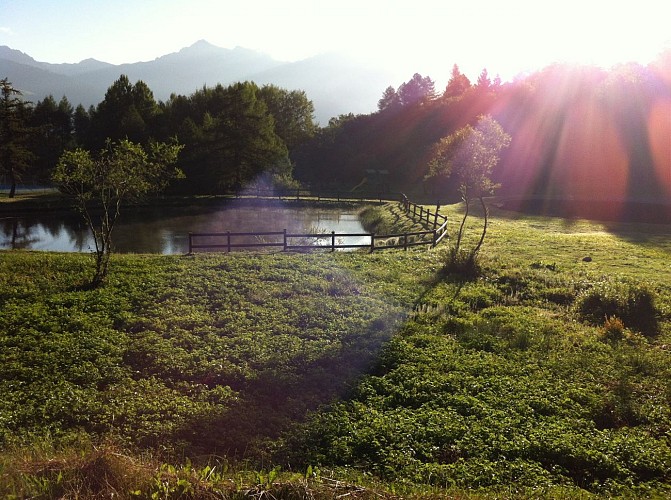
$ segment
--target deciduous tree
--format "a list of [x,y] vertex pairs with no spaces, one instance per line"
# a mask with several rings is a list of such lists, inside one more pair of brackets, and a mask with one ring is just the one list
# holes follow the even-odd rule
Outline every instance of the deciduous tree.
[[170,179],[182,175],[174,166],[182,146],[174,144],[151,143],[146,150],[140,145],[124,139],[116,143],[109,141],[96,157],[86,150],[80,149],[65,152],[60,159],[52,178],[62,191],[72,196],[86,223],[94,239],[95,272],[91,282],[92,287],[100,285],[107,275],[110,257],[113,251],[112,240],[112,232],[120,215],[122,204],[137,202],[149,194],[160,191],[165,188]]
[[[461,264],[472,270],[487,233],[489,210],[484,197],[492,195],[499,186],[491,180],[492,170],[499,161],[501,151],[509,146],[511,139],[498,122],[490,116],[480,116],[476,126],[467,125],[437,142],[434,146],[429,166],[429,176],[441,175],[446,176],[454,175],[458,180],[459,188],[465,207],[464,213],[455,242],[451,250],[449,265]],[[461,248],[466,222],[470,212],[470,207],[473,200],[478,200],[482,208],[484,220],[481,235],[475,246],[469,251],[463,252]]]

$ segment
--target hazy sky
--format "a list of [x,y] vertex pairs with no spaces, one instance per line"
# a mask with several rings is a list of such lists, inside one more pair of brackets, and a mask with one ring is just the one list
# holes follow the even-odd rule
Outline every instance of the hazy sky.
[[204,39],[217,46],[229,48],[240,46],[265,52],[280,60],[296,60],[327,51],[354,53],[372,64],[389,65],[411,74],[416,71],[436,79],[446,75],[455,62],[473,80],[484,66],[491,75],[500,74],[504,80],[558,61],[590,63],[608,67],[621,62],[637,61],[647,63],[671,44],[671,2],[667,0],[430,0],[337,0],[331,1],[307,0],[0,0],[0,43],[25,52],[40,61],[56,63],[71,62],[92,58],[116,64],[151,60]]

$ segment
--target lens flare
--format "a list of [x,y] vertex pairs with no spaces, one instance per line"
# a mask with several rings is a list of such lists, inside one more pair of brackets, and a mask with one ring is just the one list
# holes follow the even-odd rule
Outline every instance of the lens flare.
[[663,190],[664,194],[671,195],[671,98],[659,99],[653,106],[648,117],[648,135],[657,181]]

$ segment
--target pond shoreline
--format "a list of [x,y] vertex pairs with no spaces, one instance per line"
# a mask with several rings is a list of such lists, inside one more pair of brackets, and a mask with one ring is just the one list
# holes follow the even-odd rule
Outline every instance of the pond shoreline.
[[[314,203],[302,201],[243,199],[219,200],[215,203],[147,204],[126,207],[114,232],[115,245],[120,253],[146,253],[171,254],[188,252],[189,233],[263,232],[287,230],[289,234],[319,233],[366,233],[358,214],[365,205],[357,203]],[[36,250],[81,252],[92,246],[94,242],[82,218],[73,210],[35,210],[23,212],[0,213],[0,246],[5,250]]]
[[[380,204],[379,200],[368,199],[362,200],[354,199],[344,200],[319,198],[315,196],[311,198],[304,197],[298,200],[292,197],[261,196],[209,195],[211,196],[190,196],[186,197],[164,196],[147,199],[140,203],[129,204],[122,206],[122,213],[129,210],[146,209],[152,209],[164,207],[175,208],[206,207],[219,208],[233,205],[242,207],[257,206],[293,207],[336,208],[347,208],[360,207],[372,204]],[[14,199],[0,198],[0,214],[10,213],[18,215],[60,212],[69,213],[78,212],[72,200],[64,196],[48,194],[35,197]],[[389,201],[383,199],[383,203]],[[393,197],[393,193],[388,196]]]

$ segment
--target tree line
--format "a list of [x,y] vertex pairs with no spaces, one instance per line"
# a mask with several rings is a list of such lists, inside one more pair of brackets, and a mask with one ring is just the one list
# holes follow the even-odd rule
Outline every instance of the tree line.
[[303,91],[290,91],[271,85],[260,87],[252,82],[204,87],[189,96],[173,95],[165,102],[156,102],[150,89],[141,80],[133,84],[123,75],[110,86],[102,102],[87,109],[50,96],[31,106],[25,103],[7,81],[3,79],[0,113],[0,157],[5,179],[47,180],[62,151],[79,147],[94,151],[104,147],[106,138],[115,141],[125,138],[138,143],[175,140],[183,146],[178,165],[186,177],[171,184],[170,191],[186,193],[215,193],[237,189],[261,180],[285,186],[326,187],[369,190],[414,188],[445,199],[444,193],[457,193],[458,181],[455,176],[432,172],[429,161],[437,143],[466,126],[476,124],[481,116],[490,115],[513,139],[492,172],[494,182],[502,184],[502,193],[542,197],[589,198],[595,194],[617,198],[668,197],[671,193],[671,152],[668,139],[671,132],[671,51],[649,65],[627,64],[609,69],[557,64],[507,83],[490,76],[485,68],[474,83],[454,65],[447,86],[440,92],[431,78],[417,74],[397,87],[390,86],[382,92],[377,111],[368,114],[336,116],[321,128],[314,123],[314,106]]
[[455,65],[445,90],[438,92],[431,78],[417,74],[396,88],[389,86],[382,94],[376,112],[364,115],[341,115],[330,120],[327,126],[318,129],[313,139],[301,145],[295,153],[295,174],[302,182],[316,184],[326,182],[365,188],[416,189],[443,201],[446,193],[457,193],[459,180],[454,176],[431,172],[430,162],[437,143],[466,126],[476,124],[480,116],[491,115],[513,139],[492,172],[494,182],[502,184],[500,193],[542,198],[579,198],[610,197],[614,199],[669,199],[671,193],[671,51],[649,65],[625,64],[607,70],[589,66],[557,64],[504,84],[483,70],[474,84]]
[[123,74],[108,89],[102,101],[86,110],[81,104],[75,108],[65,96],[58,102],[51,95],[34,104],[23,100],[21,94],[7,79],[1,80],[2,101],[0,105],[0,166],[13,197],[17,183],[48,183],[63,152],[80,148],[90,151],[101,151],[107,143],[125,140],[145,146],[159,142],[177,142],[184,147],[178,164],[185,177],[171,186],[175,192],[196,193],[226,192],[263,179],[281,185],[293,185],[291,151],[313,136],[317,127],[314,121],[314,107],[303,91],[289,91],[274,85],[257,86],[254,82],[242,82],[226,86],[203,87],[189,96],[173,95],[165,102],[157,102],[148,86],[142,81],[132,82]]

